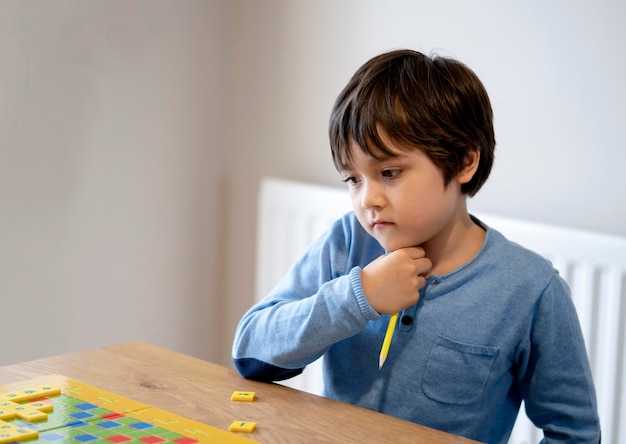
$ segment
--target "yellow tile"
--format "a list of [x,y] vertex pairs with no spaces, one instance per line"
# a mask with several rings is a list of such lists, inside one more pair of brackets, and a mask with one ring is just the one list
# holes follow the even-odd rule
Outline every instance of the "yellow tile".
[[233,423],[231,423],[229,427],[229,431],[234,432],[243,432],[250,433],[254,431],[256,427],[256,422],[244,421],[233,421]]
[[2,401],[5,402],[7,401],[16,402],[20,400],[19,397],[19,393],[17,392],[9,392],[7,393],[3,393],[2,396]]
[[25,405],[29,406],[27,407],[37,410],[41,412],[46,412],[48,413],[53,411],[53,404],[49,402],[33,402]]
[[9,401],[2,401],[4,402],[0,402],[0,420],[8,419],[12,419],[16,416],[15,409],[16,407],[20,407],[20,405],[16,403]]
[[20,404],[10,401],[0,402],[0,420],[11,419],[16,416],[22,419],[30,421],[39,421],[47,419],[48,414],[43,412],[50,412],[54,409],[52,403],[39,402]]
[[16,416],[21,419],[26,420],[32,422],[47,419],[48,415],[46,413],[33,409],[26,407],[20,407],[14,409]]
[[47,385],[42,385],[44,386],[39,386],[35,389],[37,393],[27,399],[31,399],[39,397],[47,397],[59,395],[61,394],[61,389],[58,387]]
[[0,443],[9,443],[15,441],[21,441],[29,439],[33,439],[38,437],[38,431],[30,429],[16,426],[10,423],[0,421]]
[[2,399],[9,400],[15,402],[19,402],[41,397],[51,396],[60,394],[61,390],[57,387],[46,385],[43,386],[38,386],[22,390],[19,390],[7,393],[2,394]]
[[231,396],[231,400],[234,401],[245,401],[250,402],[254,400],[256,392],[242,391],[234,391],[232,395]]

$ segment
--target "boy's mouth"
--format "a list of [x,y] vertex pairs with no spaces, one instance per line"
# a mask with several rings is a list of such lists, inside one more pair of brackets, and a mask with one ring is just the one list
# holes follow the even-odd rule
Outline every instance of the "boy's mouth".
[[390,226],[394,224],[393,222],[381,220],[376,220],[372,222],[372,228],[375,229],[382,229]]

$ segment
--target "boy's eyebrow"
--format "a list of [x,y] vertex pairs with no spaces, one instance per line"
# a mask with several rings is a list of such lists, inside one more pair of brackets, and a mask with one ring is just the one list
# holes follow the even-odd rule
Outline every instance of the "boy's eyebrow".
[[369,156],[369,161],[370,163],[379,164],[394,161],[402,161],[409,157],[407,153],[405,152],[399,152],[394,155],[384,155],[379,157]]
[[[401,163],[405,161],[408,156],[403,153],[396,156],[387,156],[383,158],[376,158],[372,156],[368,156],[368,163],[372,166],[377,166],[396,161]],[[356,171],[353,165],[344,164],[338,167],[337,170],[340,174],[351,174]]]

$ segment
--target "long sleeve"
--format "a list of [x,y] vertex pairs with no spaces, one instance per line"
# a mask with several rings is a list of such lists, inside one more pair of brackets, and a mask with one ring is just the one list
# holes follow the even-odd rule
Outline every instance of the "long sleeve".
[[524,365],[520,370],[520,390],[525,401],[527,415],[537,427],[542,428],[545,436],[542,443],[599,443],[600,431],[594,387],[585,347],[576,312],[565,283],[556,275],[538,300],[530,334],[527,341],[527,358]]
[[[245,377],[262,380],[278,380],[288,378],[301,372],[304,367],[324,354],[332,344],[357,334],[364,328],[368,321],[380,318],[379,314],[373,310],[363,293],[360,272],[361,268],[383,252],[380,247],[355,225],[355,218],[345,218],[336,222],[328,233],[316,241],[269,294],[244,315],[238,326],[233,345],[233,361],[238,371]],[[354,236],[360,237],[369,248],[356,251],[351,248]]]

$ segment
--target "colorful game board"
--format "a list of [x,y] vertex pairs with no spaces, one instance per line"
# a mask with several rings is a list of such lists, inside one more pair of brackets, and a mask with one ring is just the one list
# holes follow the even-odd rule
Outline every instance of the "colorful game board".
[[180,416],[59,375],[37,380],[32,386],[27,383],[17,390],[9,392],[0,391],[0,443],[39,442],[52,444],[75,443],[105,444],[131,442],[150,444],[165,443],[185,444],[202,443],[248,443],[255,442],[241,436],[185,418]]

